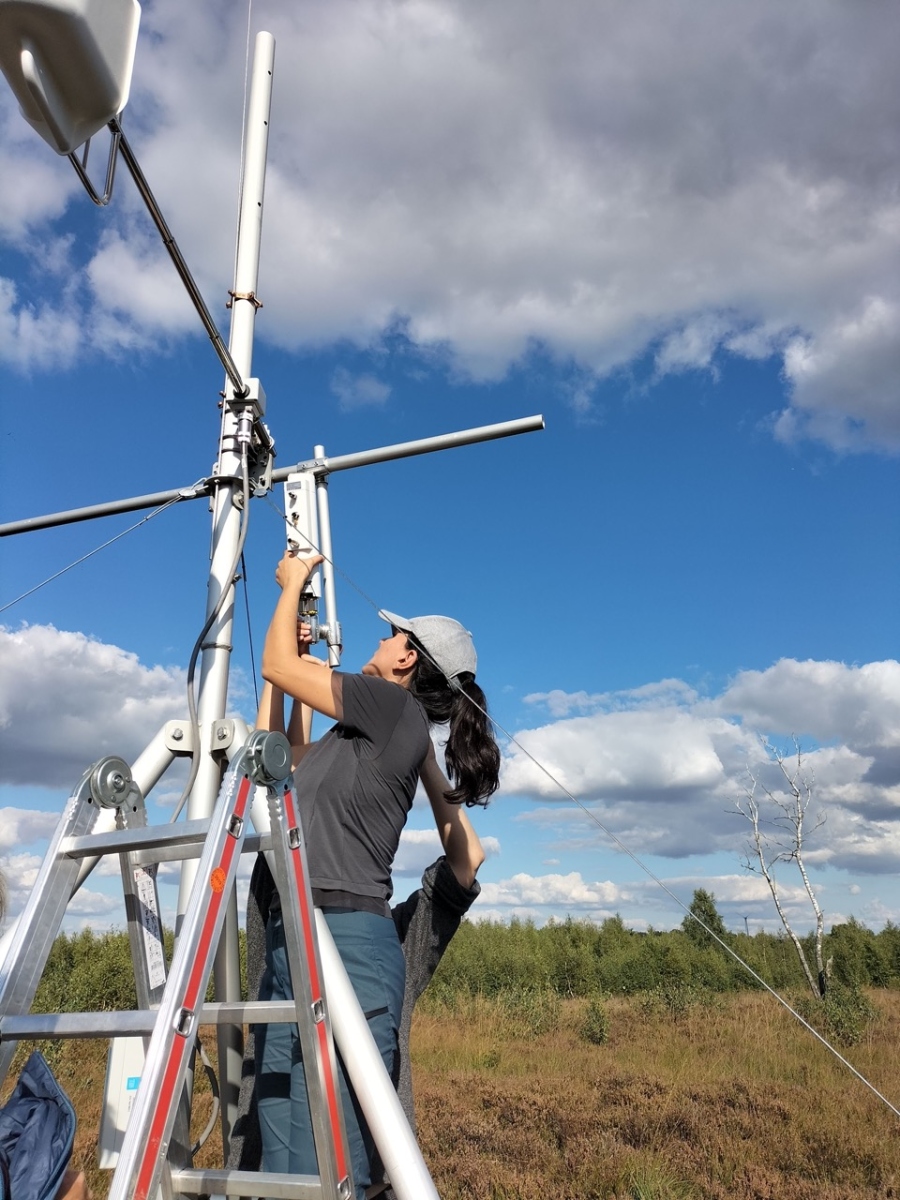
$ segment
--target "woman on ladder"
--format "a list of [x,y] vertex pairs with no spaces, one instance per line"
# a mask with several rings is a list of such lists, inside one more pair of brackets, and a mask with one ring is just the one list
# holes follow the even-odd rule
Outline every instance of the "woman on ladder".
[[[475,681],[476,655],[471,636],[457,621],[433,615],[409,620],[381,612],[392,628],[359,675],[331,671],[308,653],[308,635],[298,637],[297,614],[301,593],[320,556],[301,558],[287,553],[276,568],[276,580],[282,590],[265,641],[261,671],[266,682],[257,727],[283,730],[283,696],[295,701],[287,731],[293,747],[295,775],[314,902],[324,914],[388,1072],[396,1079],[397,1047],[404,988],[404,959],[390,910],[392,864],[431,743],[429,729],[432,724],[449,725],[445,757],[452,788],[445,797],[452,803],[484,804],[498,786],[500,754],[487,717],[484,695]],[[265,1171],[318,1175],[305,1082],[296,1031],[284,1024],[257,1028],[257,1094]],[[260,999],[292,998],[280,909],[277,900],[266,928],[266,966]],[[362,1200],[370,1181],[371,1140],[343,1073],[344,1112],[357,1197]],[[338,722],[320,741],[309,743],[312,709]]]

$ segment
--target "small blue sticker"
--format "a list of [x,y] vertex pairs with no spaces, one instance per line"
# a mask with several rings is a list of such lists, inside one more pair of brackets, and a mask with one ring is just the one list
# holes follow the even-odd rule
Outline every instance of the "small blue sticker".
[[126,1090],[130,1091],[137,1090],[140,1082],[140,1076],[132,1076],[127,1078],[126,1085]]

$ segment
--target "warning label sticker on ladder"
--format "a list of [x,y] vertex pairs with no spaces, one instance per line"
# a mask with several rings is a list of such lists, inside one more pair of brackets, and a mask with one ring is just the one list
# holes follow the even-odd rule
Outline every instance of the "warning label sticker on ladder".
[[150,867],[138,867],[134,871],[140,923],[143,933],[144,949],[148,972],[148,977],[151,990],[164,986],[166,975],[164,950],[156,897],[155,878],[157,867],[154,865]]

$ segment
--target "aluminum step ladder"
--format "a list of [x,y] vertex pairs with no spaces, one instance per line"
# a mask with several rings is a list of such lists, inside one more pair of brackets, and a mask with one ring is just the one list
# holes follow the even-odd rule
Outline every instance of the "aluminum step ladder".
[[[274,1200],[348,1200],[354,1193],[329,1014],[326,1003],[304,843],[290,770],[290,747],[284,735],[259,731],[251,735],[226,772],[210,819],[149,827],[143,798],[122,758],[107,757],[88,770],[67,803],[0,971],[0,1083],[6,1077],[18,1040],[38,1038],[143,1036],[146,1040],[145,1064],[109,1190],[109,1200],[174,1200],[195,1195],[266,1196]],[[185,1086],[200,1024],[274,1021],[296,1022],[307,1072],[311,1114],[320,1174],[316,1177],[194,1168],[192,1163],[189,1096]],[[133,1012],[32,1015],[29,1011],[76,883],[82,860],[106,854],[119,855],[139,1009]],[[266,848],[283,906],[287,952],[295,994],[294,1001],[204,1005],[207,984],[241,852]],[[169,972],[165,967],[155,875],[159,861],[199,855],[199,863]],[[266,789],[272,833],[260,837],[247,835],[248,808],[259,785]],[[108,833],[95,830],[102,809],[115,809],[116,828]]]

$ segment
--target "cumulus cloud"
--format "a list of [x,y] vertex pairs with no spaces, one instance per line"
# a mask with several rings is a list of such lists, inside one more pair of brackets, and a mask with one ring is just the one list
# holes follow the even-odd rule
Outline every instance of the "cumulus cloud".
[[[21,852],[0,856],[0,871],[6,892],[6,905],[7,925],[21,913],[31,893],[43,860],[39,855]],[[88,925],[95,927],[108,926],[111,920],[118,923],[120,928],[124,923],[124,907],[111,902],[110,897],[87,887],[82,887],[70,901],[64,927],[67,932]]]
[[339,367],[333,374],[331,382],[331,391],[338,399],[340,408],[345,412],[365,407],[380,407],[385,404],[391,392],[391,388],[370,374],[354,375],[345,368]]
[[[607,848],[614,839],[636,852],[674,858],[724,851],[737,853],[751,830],[735,810],[754,776],[775,793],[784,787],[784,779],[766,749],[761,734],[791,759],[795,734],[802,750],[802,770],[813,786],[814,802],[806,854],[811,863],[874,874],[885,873],[900,852],[900,754],[900,663],[893,661],[860,665],[782,659],[766,671],[741,671],[718,697],[704,698],[671,683],[638,690],[632,710],[623,709],[627,695],[574,696],[573,710],[593,706],[599,710],[587,716],[567,716],[519,733],[503,758],[503,794],[525,796],[543,802],[518,818],[539,828],[545,849],[554,853],[588,845]],[[570,711],[562,692],[529,698],[558,714]],[[569,793],[581,806],[552,803],[565,800]],[[827,817],[824,828],[813,830],[819,815]]]
[[130,760],[146,745],[149,733],[182,714],[186,704],[182,669],[159,666],[145,667],[134,654],[76,633],[57,630],[53,626],[26,626],[16,629],[0,626],[0,758],[3,783],[74,787],[88,763],[112,753]]
[[809,736],[821,742],[839,739],[865,754],[875,747],[889,749],[900,744],[900,663],[894,660],[849,666],[841,662],[783,659],[764,671],[743,671],[737,674],[723,694],[710,707],[723,713],[739,714],[745,724],[762,731],[774,730]]
[[[426,829],[411,829],[407,827],[402,833],[392,872],[397,876],[411,877],[417,880],[428,866],[436,860],[443,852],[436,828]],[[487,859],[495,857],[500,853],[500,843],[495,837],[487,836],[480,839]]]
[[[662,707],[652,711],[617,712],[569,719],[518,734],[504,765],[503,786],[514,793],[525,789],[545,797],[561,797],[559,784],[580,798],[588,799],[601,795],[644,797],[687,790],[714,791],[726,776],[722,757],[730,757],[733,744],[743,740],[741,731],[726,721],[713,718],[704,722],[679,709]],[[547,773],[535,766],[536,759]]]
[[[732,4],[727,22],[715,0],[591,3],[484,5],[471,0],[421,0],[407,4],[261,1],[253,16],[278,39],[261,279],[267,311],[259,333],[288,350],[346,339],[371,347],[400,324],[413,343],[477,378],[497,378],[538,343],[573,370],[572,404],[589,413],[593,381],[648,354],[656,372],[715,370],[721,355],[780,358],[790,399],[771,424],[779,438],[815,437],[844,451],[900,448],[897,388],[900,218],[895,131],[900,117],[894,58],[900,11],[817,0]],[[242,100],[232,81],[243,76],[244,29],[212,4],[162,0],[145,11],[128,119],[131,138],[182,247],[208,293],[223,296],[230,284]],[[82,282],[111,348],[196,323],[184,307],[166,303],[162,267],[133,227],[134,190],[120,182],[109,232],[88,257]],[[1,232],[27,256],[74,192],[27,129],[15,126],[14,100],[0,98],[0,198],[10,195]],[[384,386],[371,376],[338,393],[341,404],[385,403]],[[42,364],[36,347],[12,365]]]
[[21,244],[35,225],[61,216],[80,186],[68,164],[47,151],[47,147],[38,139],[20,116],[17,103],[2,80],[3,100],[0,104],[0,238]]
[[18,848],[49,837],[58,824],[58,814],[35,811],[10,806],[0,809],[0,850]]
[[13,280],[0,277],[0,361],[22,371],[34,368],[49,369],[70,365],[76,357],[82,334],[75,312],[43,302],[23,301]]
[[809,436],[848,452],[879,445],[900,448],[900,395],[897,382],[900,377],[900,303],[882,296],[865,297],[858,310],[836,320],[816,334],[794,336],[787,344],[784,355],[785,374],[792,387],[791,405],[778,415],[773,428],[777,437],[788,442]]
[[614,915],[617,905],[633,898],[633,891],[608,881],[586,881],[578,871],[564,874],[552,874],[537,876],[521,873],[496,883],[484,882],[477,906],[470,914],[475,920],[504,920],[514,917],[533,920],[540,924],[560,912],[596,921]]
[[547,693],[531,693],[524,697],[525,704],[544,705],[554,717],[566,716],[574,712],[626,710],[632,711],[641,707],[658,707],[663,704],[676,705],[694,702],[697,698],[697,692],[682,680],[666,679],[619,692],[589,693],[582,691],[569,694],[557,688]]
[[[193,309],[186,293],[173,276],[172,264],[161,246],[130,229],[125,236],[112,232],[104,235],[88,267],[88,279],[101,309],[110,314],[125,313],[135,325],[135,331],[130,340],[138,338],[137,328],[168,333],[184,328],[192,319]],[[135,287],[135,280],[140,280],[140,287]]]

